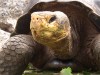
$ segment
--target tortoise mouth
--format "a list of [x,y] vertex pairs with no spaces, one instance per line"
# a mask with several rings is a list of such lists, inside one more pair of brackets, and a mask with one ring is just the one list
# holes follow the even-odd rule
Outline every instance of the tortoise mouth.
[[[31,28],[31,32],[34,39],[36,41],[43,44],[47,44],[56,42],[66,37],[68,34],[65,30],[58,27],[58,25],[52,24],[53,25],[43,24],[44,25],[41,24],[37,27]],[[33,25],[34,27],[34,24],[30,24]],[[56,22],[56,24],[57,24],[57,23]],[[41,25],[42,25],[42,26],[41,27]]]
[[30,26],[31,32],[34,40],[42,44],[50,46],[48,45],[50,45],[61,40],[69,35],[69,31],[70,30],[66,29],[67,28],[65,24],[63,24],[61,25],[58,21],[58,20],[55,15],[48,14],[46,15],[47,14],[43,15],[42,13],[42,15],[34,13],[31,15],[31,19]]

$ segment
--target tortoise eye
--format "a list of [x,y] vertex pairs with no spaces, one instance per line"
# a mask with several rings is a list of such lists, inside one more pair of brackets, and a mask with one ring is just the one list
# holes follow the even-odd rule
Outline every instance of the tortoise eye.
[[53,22],[56,18],[56,16],[55,16],[51,17],[51,19],[49,21],[49,23]]

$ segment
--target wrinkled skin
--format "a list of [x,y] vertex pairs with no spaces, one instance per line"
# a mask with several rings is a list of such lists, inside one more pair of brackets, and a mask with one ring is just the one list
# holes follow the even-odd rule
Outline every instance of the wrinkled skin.
[[[55,69],[60,70],[65,67],[70,67],[74,70],[72,71],[81,71],[87,69],[96,71],[94,70],[100,70],[100,33],[99,28],[97,28],[96,23],[95,25],[89,15],[90,11],[91,12],[93,11],[82,4],[77,2],[59,3],[55,2],[51,2],[49,3],[39,3],[32,8],[29,12],[18,19],[16,27],[15,32],[12,33],[11,37],[4,45],[0,51],[0,75],[21,75],[25,69],[29,62],[31,62],[36,68],[44,70]],[[72,52],[72,57],[69,59],[60,59],[55,56],[55,54],[50,48],[35,41],[32,37],[30,29],[31,13],[35,12],[38,11],[61,11],[65,13],[68,17],[70,22],[72,39],[73,43],[73,47],[70,51]]]
[[32,35],[33,39],[39,43],[43,44],[45,46],[49,47],[54,53],[56,57],[57,58],[62,59],[64,60],[69,59],[75,55],[75,52],[74,54],[72,50],[71,52],[72,48],[72,42],[71,29],[69,21],[67,15],[62,12],[58,11],[52,12],[45,11],[41,12],[36,12],[32,13],[31,17],[30,28]]

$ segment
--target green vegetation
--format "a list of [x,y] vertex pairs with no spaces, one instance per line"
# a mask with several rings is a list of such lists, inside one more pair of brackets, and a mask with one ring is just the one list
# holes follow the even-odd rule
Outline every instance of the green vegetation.
[[60,74],[63,75],[73,75],[72,72],[71,68],[69,67],[67,68],[65,68],[60,71]]
[[[72,73],[72,69],[70,67],[66,68],[63,68],[60,72],[56,73],[49,71],[44,71],[46,72],[42,71],[44,72],[39,72],[32,70],[32,66],[33,65],[28,64],[30,65],[26,68],[28,69],[24,71],[23,75],[96,75],[100,75],[100,72],[99,74],[95,73],[91,74],[93,73],[86,71],[81,72],[83,73],[73,73],[75,74]],[[31,70],[29,70],[30,68]]]

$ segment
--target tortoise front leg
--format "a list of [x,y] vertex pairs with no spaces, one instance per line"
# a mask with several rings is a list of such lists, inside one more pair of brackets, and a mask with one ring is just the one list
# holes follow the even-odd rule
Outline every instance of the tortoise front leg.
[[27,66],[30,60],[32,60],[32,58],[34,54],[34,50],[35,42],[33,41],[31,36],[27,35],[18,35],[11,37],[3,46],[1,50],[0,51],[0,75],[22,75],[23,72]]
[[99,70],[100,72],[100,34],[96,36],[93,40],[91,44],[91,50],[93,58],[94,65],[95,65],[94,69],[97,70]]

